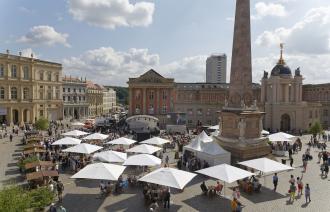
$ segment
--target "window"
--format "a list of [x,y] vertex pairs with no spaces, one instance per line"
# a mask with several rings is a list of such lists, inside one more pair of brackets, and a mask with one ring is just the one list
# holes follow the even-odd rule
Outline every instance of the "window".
[[72,89],[68,88],[68,92],[70,92],[70,90]]
[[44,80],[44,73],[42,72],[39,73],[39,78],[40,80]]
[[43,100],[44,98],[44,96],[43,91],[39,91],[39,99]]
[[17,66],[16,65],[12,65],[11,68],[11,77],[13,78],[17,78]]
[[17,88],[16,87],[12,87],[11,90],[11,99],[17,99]]
[[0,77],[3,77],[4,75],[4,65],[2,64],[0,64]]
[[154,114],[154,109],[153,105],[149,105],[149,114]]
[[309,117],[310,119],[313,118],[313,112],[311,110],[309,113]]
[[323,114],[324,116],[328,116],[328,110],[324,110]]
[[198,115],[203,115],[202,109],[198,109],[197,112]]
[[63,97],[63,101],[67,100],[66,99],[64,95]]
[[140,91],[139,90],[135,92],[135,99],[138,100],[140,99]]
[[79,96],[79,101],[81,101],[81,96]]
[[154,92],[152,90],[149,94],[149,100],[153,100],[154,98]]
[[83,101],[85,101],[85,95],[83,98]]
[[56,99],[60,99],[60,95],[58,90],[56,93]]
[[40,116],[42,117],[44,115],[43,110],[40,110],[39,115]]
[[136,105],[135,112],[137,114],[141,113],[140,112],[140,105]]
[[59,82],[59,75],[56,75],[56,81]]
[[29,98],[29,89],[28,88],[24,88],[23,91],[23,99],[26,100]]
[[76,89],[74,87],[73,92],[76,92]]
[[163,101],[164,100],[168,99],[167,98],[167,91],[163,91],[162,94]]
[[23,79],[28,80],[29,78],[29,67],[28,66],[24,66],[23,69]]
[[65,92],[65,88],[63,88],[63,92]]
[[79,92],[81,93],[81,88],[79,88]]
[[165,104],[163,104],[162,109],[162,113],[164,113],[162,114],[167,113],[167,105]]
[[52,80],[51,73],[48,73],[47,76],[47,80],[50,81]]
[[69,95],[68,97],[68,101],[71,101],[71,97]]
[[5,99],[5,89],[2,87],[0,87],[0,99],[3,99],[1,100]]
[[47,95],[47,99],[50,100],[51,98],[51,92],[48,92]]

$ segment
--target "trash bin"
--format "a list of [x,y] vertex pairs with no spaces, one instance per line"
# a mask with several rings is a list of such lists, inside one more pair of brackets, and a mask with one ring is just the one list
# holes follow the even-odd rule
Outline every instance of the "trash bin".
[[282,164],[286,164],[286,159],[282,159]]

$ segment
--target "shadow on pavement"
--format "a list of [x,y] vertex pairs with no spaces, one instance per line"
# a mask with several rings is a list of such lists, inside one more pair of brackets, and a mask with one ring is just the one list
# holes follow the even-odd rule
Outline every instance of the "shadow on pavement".
[[5,175],[7,176],[8,175],[13,175],[20,174],[20,173],[19,169],[13,169],[5,171]]
[[229,211],[231,210],[230,205],[230,200],[222,197],[219,197],[209,198],[203,195],[197,195],[189,199],[184,200],[183,202],[198,211],[204,212],[202,211]]
[[9,163],[8,162],[7,167],[17,167],[17,163]]
[[241,192],[241,196],[242,196],[246,199],[254,203],[259,203],[276,200],[279,199],[285,198],[287,197],[279,193],[273,191],[273,190],[266,187],[262,187],[260,193],[255,193],[255,192],[251,194],[251,195],[244,192]]
[[[98,211],[99,207],[103,204],[104,200],[105,199],[98,199],[99,195],[100,194],[75,194],[67,193],[69,194],[65,194],[63,198],[63,202],[60,204],[65,207],[67,211],[72,212],[85,212],[83,211],[90,212],[94,212]],[[83,204],[83,209],[82,207]]]
[[99,180],[85,179],[76,179],[75,178],[74,183],[77,187],[94,188],[98,188],[99,186],[99,182],[100,182]]

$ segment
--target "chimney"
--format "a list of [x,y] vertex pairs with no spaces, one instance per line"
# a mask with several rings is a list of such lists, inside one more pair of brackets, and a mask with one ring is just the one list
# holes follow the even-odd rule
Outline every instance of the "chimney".
[[8,56],[10,52],[8,48],[6,51],[6,52]]
[[19,54],[20,58],[22,56],[22,52],[20,50]]

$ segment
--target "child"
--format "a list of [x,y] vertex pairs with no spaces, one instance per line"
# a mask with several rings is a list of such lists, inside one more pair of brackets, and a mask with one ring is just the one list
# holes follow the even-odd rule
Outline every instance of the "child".
[[303,175],[299,178],[298,176],[297,179],[298,193],[298,195],[302,195],[303,185],[302,178],[303,180]]
[[296,187],[294,183],[291,183],[290,190],[289,189],[290,193],[290,197],[289,201],[293,200],[291,201],[293,202],[295,198]]

